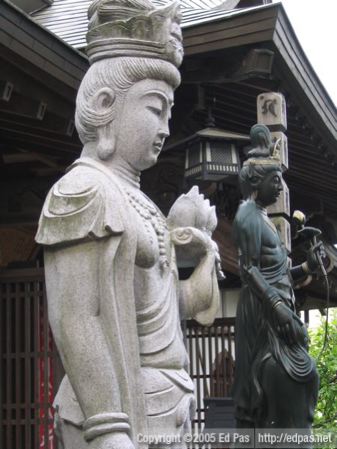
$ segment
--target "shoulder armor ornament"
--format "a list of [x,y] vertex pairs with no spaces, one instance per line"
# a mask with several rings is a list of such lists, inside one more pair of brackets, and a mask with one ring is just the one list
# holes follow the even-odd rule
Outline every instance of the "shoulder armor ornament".
[[[119,195],[107,195],[107,186],[99,182],[83,182],[83,178],[81,173],[76,173],[76,168],[54,185],[48,195],[43,208],[36,237],[37,243],[48,246],[52,245],[76,243],[76,241],[98,239],[113,235],[121,234],[124,230],[120,214],[121,209]],[[80,179],[76,178],[78,174]]]

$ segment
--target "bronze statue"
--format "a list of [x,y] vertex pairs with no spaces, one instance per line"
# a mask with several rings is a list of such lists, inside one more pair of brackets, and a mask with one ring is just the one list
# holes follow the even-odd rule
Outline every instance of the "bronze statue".
[[282,188],[282,173],[279,160],[273,157],[269,129],[263,125],[255,125],[251,132],[252,142],[255,147],[248,154],[249,158],[244,164],[240,174],[240,184],[244,200],[240,205],[234,221],[234,238],[238,248],[242,283],[242,290],[237,312],[236,337],[236,367],[233,393],[238,427],[273,428],[311,428],[318,389],[318,376],[314,362],[308,353],[308,338],[305,326],[296,313],[294,291],[295,284],[319,268],[319,261],[317,253],[321,250],[320,244],[308,252],[307,261],[299,266],[289,269],[286,250],[272,221],[268,218],[266,207],[276,202]]

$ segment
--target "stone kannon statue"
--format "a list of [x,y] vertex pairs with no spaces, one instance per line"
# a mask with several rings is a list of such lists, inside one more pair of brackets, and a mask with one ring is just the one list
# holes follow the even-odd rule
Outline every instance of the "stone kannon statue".
[[[218,305],[218,252],[210,236],[216,225],[215,211],[196,189],[177,200],[170,213],[168,222],[153,202],[140,190],[139,177],[141,171],[155,164],[167,136],[174,90],[180,83],[179,67],[183,55],[178,6],[174,4],[156,9],[149,0],[93,0],[89,10],[88,54],[91,65],[79,88],[76,107],[76,127],[83,145],[81,156],[52,188],[48,195],[41,215],[36,241],[44,246],[46,283],[50,324],[66,373],[55,400],[57,431],[65,449],[121,449],[148,448],[147,435],[179,436],[188,429],[195,407],[192,381],[186,371],[188,360],[180,324],[181,318],[194,317],[204,324],[212,324]],[[175,247],[182,249],[179,253],[194,260],[196,270],[188,280],[179,282]],[[185,448],[184,444],[176,444],[176,448]]]
[[244,200],[239,207],[233,226],[235,242],[238,248],[242,285],[240,300],[238,305],[236,325],[236,363],[233,393],[238,427],[275,428],[311,428],[318,390],[318,377],[314,361],[308,354],[308,338],[306,328],[296,313],[293,288],[308,275],[319,268],[317,253],[321,248],[315,248],[308,253],[307,260],[302,265],[289,269],[286,250],[273,223],[267,216],[266,207],[275,203],[282,189],[282,174],[279,160],[272,157],[270,132],[265,125],[255,125],[250,132],[254,148],[248,154],[249,158],[245,162],[239,176],[240,184]]

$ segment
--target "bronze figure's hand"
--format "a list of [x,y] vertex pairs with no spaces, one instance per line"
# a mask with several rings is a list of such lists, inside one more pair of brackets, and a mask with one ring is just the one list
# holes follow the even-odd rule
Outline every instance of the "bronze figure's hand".
[[322,260],[326,255],[323,243],[320,241],[310,248],[308,252],[307,253],[307,263],[310,273],[319,273],[322,261]]
[[279,301],[273,308],[273,313],[275,321],[276,329],[280,337],[289,345],[293,345],[296,341],[296,332],[294,324],[293,315],[290,309],[286,305]]

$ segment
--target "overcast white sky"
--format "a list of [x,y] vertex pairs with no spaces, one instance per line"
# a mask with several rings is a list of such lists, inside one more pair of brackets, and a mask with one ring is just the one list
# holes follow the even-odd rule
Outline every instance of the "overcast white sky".
[[[301,45],[313,67],[335,104],[337,106],[337,0],[281,0]],[[275,4],[278,1],[274,0]]]

